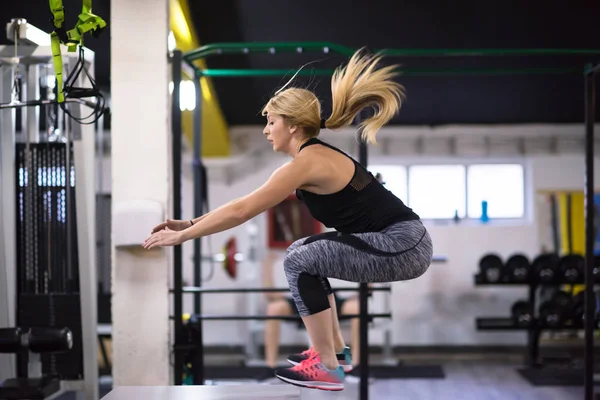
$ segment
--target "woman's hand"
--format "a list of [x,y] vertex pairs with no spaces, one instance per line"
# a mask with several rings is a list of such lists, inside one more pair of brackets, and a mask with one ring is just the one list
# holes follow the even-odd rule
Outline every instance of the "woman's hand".
[[143,245],[144,248],[149,250],[155,247],[164,246],[173,246],[180,245],[183,241],[182,232],[172,230],[167,227],[165,229],[154,233],[149,237],[145,241]]
[[191,222],[186,220],[187,221],[181,220],[173,220],[169,219],[164,222],[154,227],[151,233],[153,234],[167,228],[173,231],[181,231],[191,226]]

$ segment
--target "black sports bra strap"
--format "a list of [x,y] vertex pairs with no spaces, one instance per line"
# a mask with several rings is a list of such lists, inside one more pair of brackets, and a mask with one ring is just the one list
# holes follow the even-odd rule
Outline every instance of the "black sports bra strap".
[[300,151],[304,148],[311,145],[318,144],[322,145],[340,153],[350,158],[352,158],[350,156],[341,150],[329,144],[322,141],[315,137],[312,137],[304,143],[301,146],[299,150]]
[[300,152],[303,148],[316,144],[322,144],[324,143],[314,137],[307,140],[307,141],[302,144],[299,150]]

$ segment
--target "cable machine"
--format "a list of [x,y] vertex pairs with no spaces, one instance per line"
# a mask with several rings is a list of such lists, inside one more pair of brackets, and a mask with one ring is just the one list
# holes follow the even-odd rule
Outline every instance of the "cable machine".
[[[0,174],[2,185],[0,204],[0,328],[0,353],[16,354],[0,357],[0,398],[45,398],[69,391],[84,393],[88,400],[98,399],[96,264],[95,249],[95,125],[83,125],[91,107],[93,117],[105,109],[103,102],[91,102],[92,92],[57,99],[56,53],[50,42],[50,35],[29,24],[23,19],[14,19],[6,25],[7,36],[15,45],[0,46]],[[59,60],[60,70],[69,74],[69,88],[79,88],[94,82],[94,53],[81,47],[79,53],[65,55]]]

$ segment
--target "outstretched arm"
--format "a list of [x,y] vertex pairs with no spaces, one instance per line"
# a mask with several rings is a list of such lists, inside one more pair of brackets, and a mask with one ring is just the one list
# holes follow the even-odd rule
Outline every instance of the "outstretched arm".
[[286,199],[295,189],[307,183],[307,167],[304,161],[296,159],[278,168],[261,187],[249,194],[228,203],[214,210],[200,219],[187,229],[177,232],[168,230],[156,232],[145,241],[144,246],[147,250],[159,246],[169,246],[178,245],[189,240],[199,238],[230,229],[240,225],[269,209]]

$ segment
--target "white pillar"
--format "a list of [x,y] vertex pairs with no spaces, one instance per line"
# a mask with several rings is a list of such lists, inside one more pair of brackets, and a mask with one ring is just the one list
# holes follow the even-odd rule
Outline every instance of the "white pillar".
[[[0,113],[0,209],[0,328],[15,327],[16,301],[16,263],[17,259],[16,248],[16,217],[14,211],[16,207],[15,184],[15,129],[16,113],[15,109],[2,109]],[[0,102],[7,103],[11,101],[14,72],[12,66],[5,65],[0,68]],[[16,370],[16,361],[14,356],[2,354],[0,358],[0,381],[14,377]]]
[[[77,235],[71,236],[78,244],[81,321],[82,328],[81,332],[82,340],[84,384],[85,400],[95,400],[99,398],[98,377],[97,302],[97,284],[96,217],[95,158],[95,132],[94,125],[76,123],[72,121],[70,134],[73,141],[73,151],[76,185],[75,198],[71,197],[69,201],[75,201],[76,207],[75,215],[70,214],[70,218],[76,218],[77,228]],[[86,67],[91,76],[95,75],[94,63],[95,55],[90,51],[86,51]],[[90,109],[82,105],[72,107],[72,111],[78,118],[84,118],[90,114]],[[81,74],[76,84],[80,87],[90,87],[92,83]],[[69,58],[69,69],[73,70],[77,62],[76,58]]]
[[[165,216],[170,214],[170,149],[170,125],[168,84],[170,77],[167,42],[169,30],[168,0],[111,0],[111,34],[112,190],[113,212],[121,204],[133,201],[146,200],[156,201],[163,206]],[[115,248],[113,243],[112,290],[113,385],[167,385],[171,383],[169,357],[170,348],[169,331],[169,314],[170,308],[169,281],[172,249],[147,251],[140,247],[128,249]],[[113,215],[112,236],[120,228]],[[148,224],[142,220],[137,224]]]

